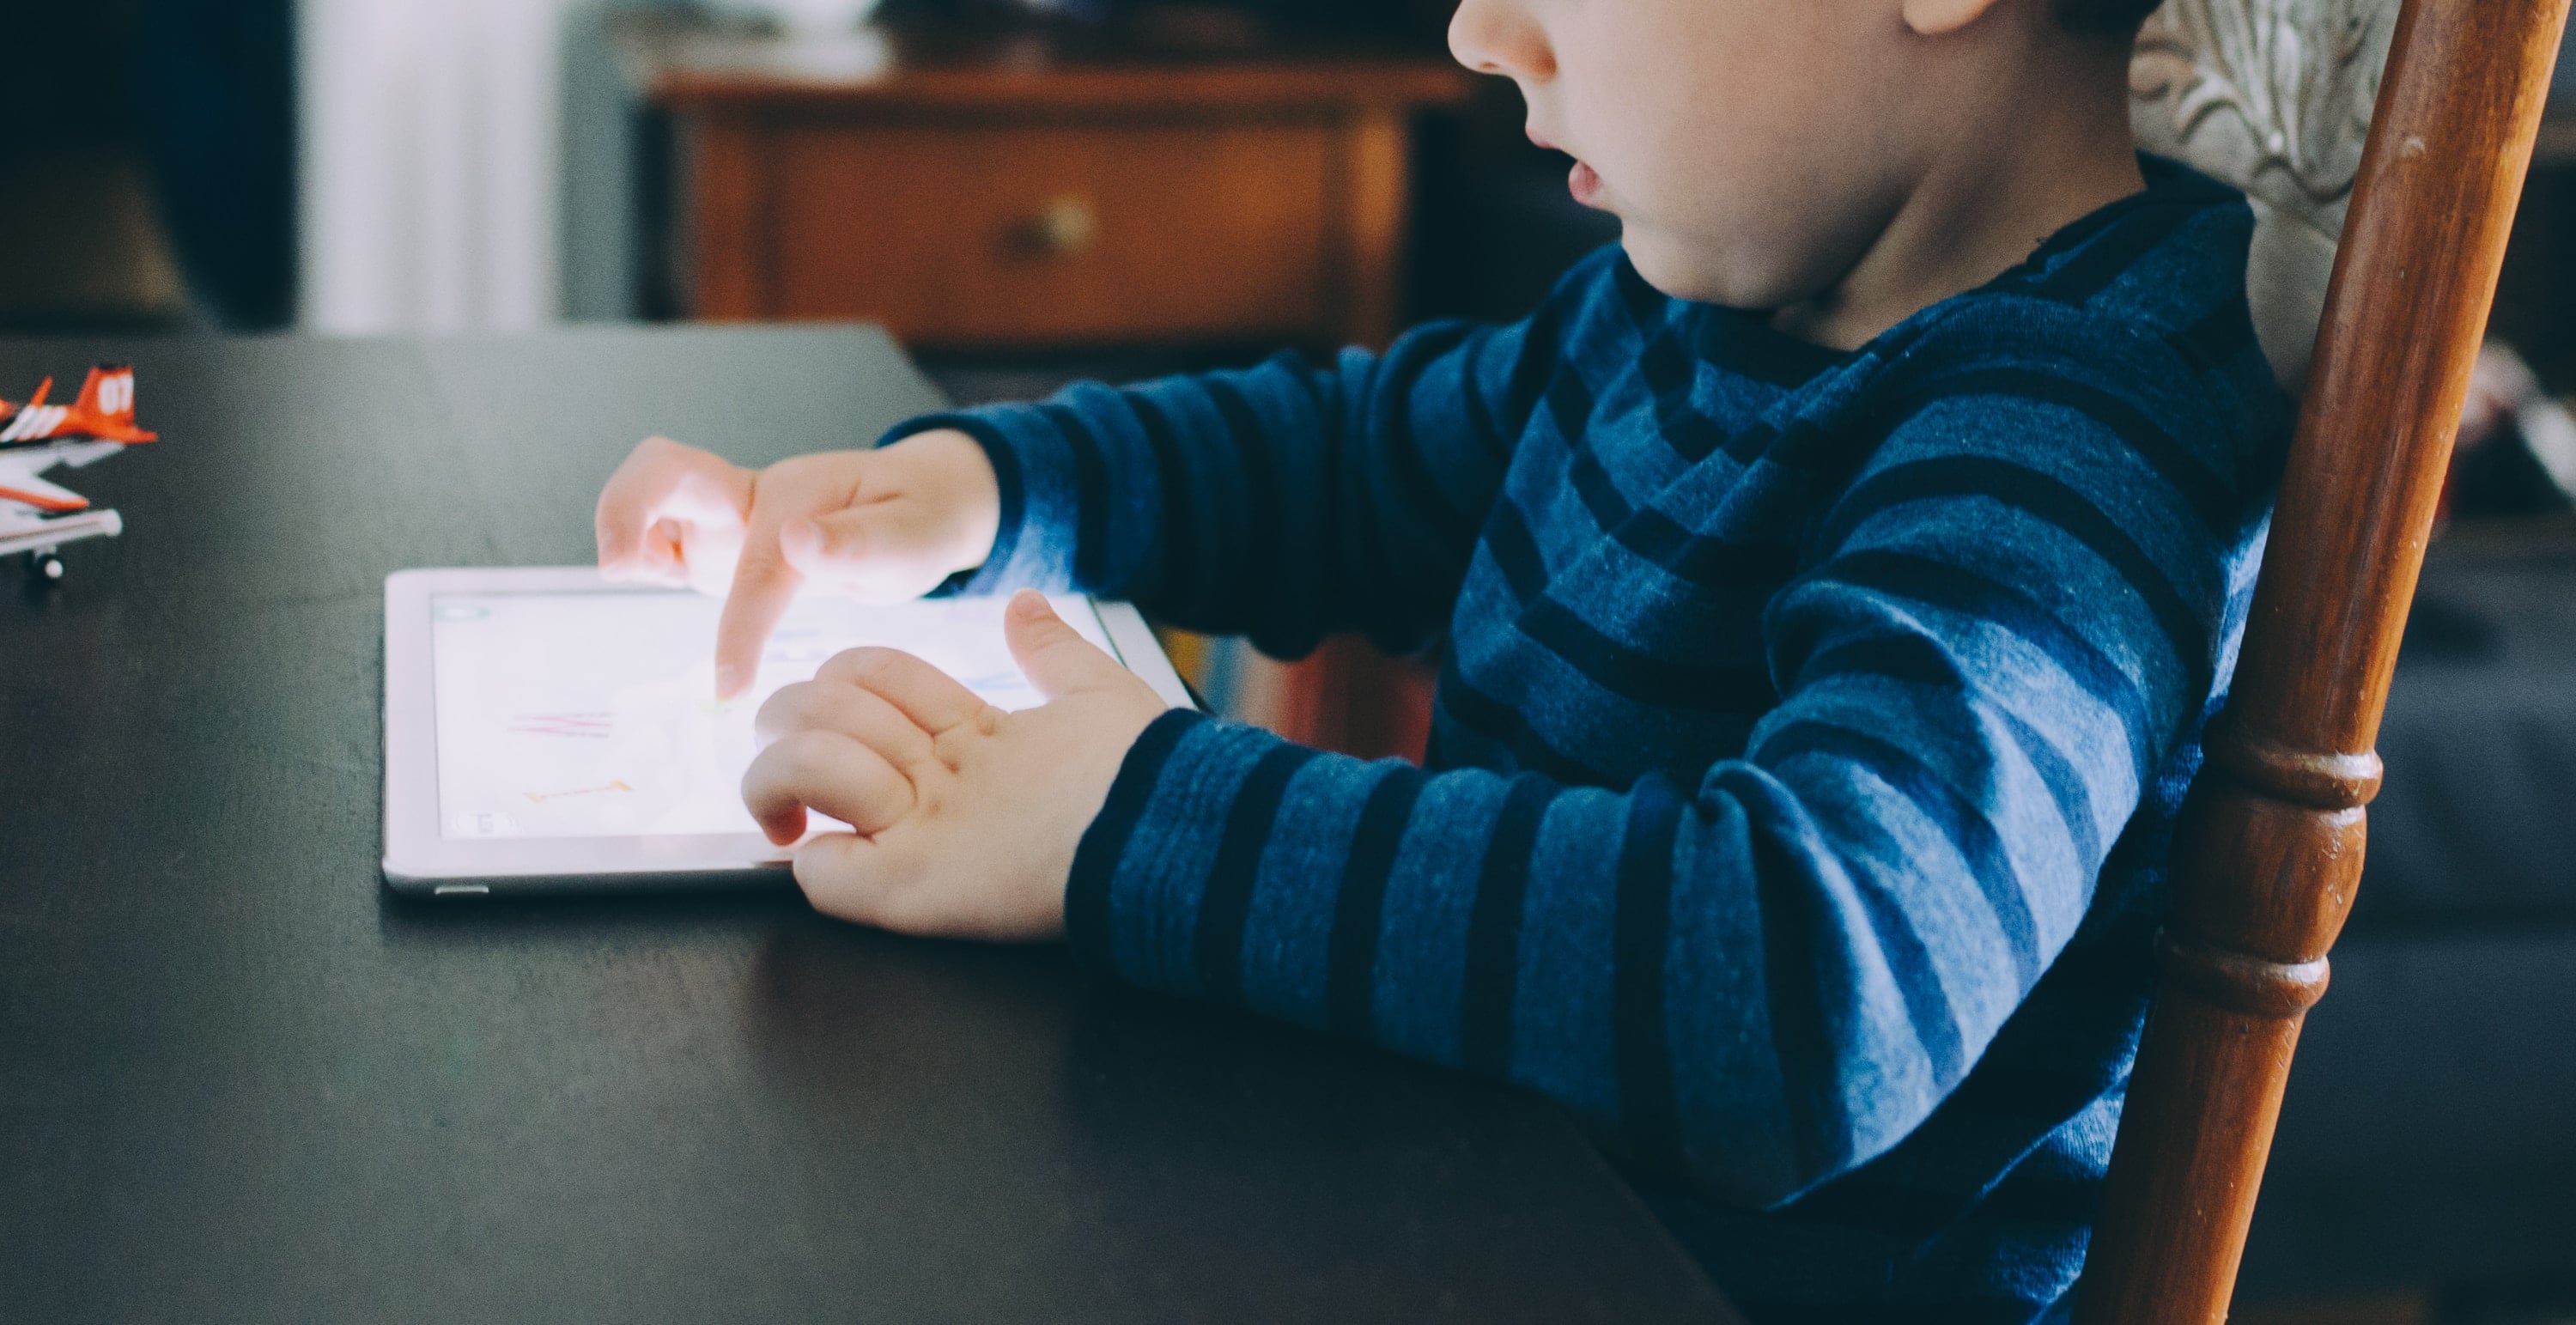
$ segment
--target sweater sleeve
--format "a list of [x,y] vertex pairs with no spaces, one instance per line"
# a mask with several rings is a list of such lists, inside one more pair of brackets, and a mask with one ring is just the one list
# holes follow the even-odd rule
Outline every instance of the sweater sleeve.
[[1303,750],[1257,730],[1181,713],[1163,718],[1135,748],[1079,852],[1068,894],[1069,932],[1079,953],[1146,987],[1227,1002],[1531,1086],[1598,1120],[1636,1160],[1748,1205],[1777,1205],[1887,1150],[1918,1126],[1962,1078],[2076,930],[2106,857],[2156,771],[2188,738],[2228,647],[2242,551],[2260,530],[2200,458],[2122,428],[2116,411],[1966,379],[1895,427],[1826,515],[1799,576],[1770,605],[1764,639],[1782,702],[1755,727],[1744,752],[1687,778],[1650,773],[1622,791],[1472,771],[1436,774]]
[[1249,370],[1170,378],[1124,388],[1082,383],[1041,404],[999,406],[909,420],[888,441],[938,427],[962,429],[983,444],[1002,486],[1002,527],[989,563],[959,588],[967,594],[1070,589],[1134,601],[1174,624],[1207,633],[1245,635],[1274,656],[1300,656],[1327,634],[1359,629],[1396,652],[1418,648],[1440,632],[1523,423],[1553,368],[1560,308],[1597,277],[1598,259],[1577,270],[1537,318],[1507,327],[1442,322],[1411,331],[1382,355],[1348,350],[1326,367],[1284,354]]

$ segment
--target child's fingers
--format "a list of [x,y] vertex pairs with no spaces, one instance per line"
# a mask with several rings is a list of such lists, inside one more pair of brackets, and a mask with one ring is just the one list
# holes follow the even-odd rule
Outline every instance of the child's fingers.
[[595,536],[599,566],[605,572],[618,573],[636,564],[642,556],[649,528],[658,518],[659,495],[649,475],[641,472],[649,468],[644,450],[660,439],[650,439],[625,461],[604,486],[595,510]]
[[881,755],[853,738],[828,731],[797,731],[776,742],[754,759],[741,784],[745,805],[770,841],[783,845],[804,836],[809,808],[848,824],[859,833],[872,835],[894,825],[913,809],[916,797],[912,783]]
[[745,541],[718,623],[716,675],[718,697],[730,699],[753,684],[768,639],[793,602],[803,578],[779,556],[774,527],[765,538],[756,524]]
[[980,717],[990,706],[967,687],[916,656],[883,647],[848,650],[828,660],[818,672],[816,680],[856,686],[881,697],[934,737]]
[[785,556],[781,543],[784,528],[819,511],[847,504],[855,494],[847,476],[834,474],[828,456],[797,457],[773,466],[753,478],[743,541],[718,629],[717,689],[720,699],[737,695],[753,683],[766,642],[804,584],[804,576]]
[[785,686],[763,705],[755,720],[755,735],[763,748],[802,730],[832,731],[859,741],[899,768],[909,768],[934,756],[930,735],[882,696],[854,685],[817,681]]
[[688,563],[684,553],[685,530],[678,522],[666,518],[653,521],[637,545],[613,558],[604,550],[599,565],[603,577],[613,582],[650,584],[674,588],[688,587],[689,579]]
[[640,444],[604,487],[595,511],[595,536],[601,569],[614,575],[649,572],[661,526],[674,523],[738,523],[748,515],[751,476],[711,454],[657,437]]
[[1112,657],[1081,635],[1055,613],[1045,596],[1033,590],[1021,590],[1008,604],[1005,614],[1005,637],[1010,651],[1030,681],[1050,700],[1069,694],[1134,683],[1134,677]]

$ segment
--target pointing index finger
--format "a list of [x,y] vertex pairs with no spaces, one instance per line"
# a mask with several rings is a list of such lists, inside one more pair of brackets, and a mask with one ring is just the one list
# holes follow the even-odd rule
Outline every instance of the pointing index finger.
[[803,574],[785,558],[781,544],[782,526],[805,511],[791,508],[790,486],[781,486],[774,478],[765,486],[760,475],[753,477],[744,540],[718,626],[716,669],[718,699],[731,699],[754,684],[765,645],[806,580]]
[[742,554],[718,624],[716,671],[718,699],[732,699],[754,683],[767,640],[791,605],[804,577],[778,555],[774,528],[764,546],[756,530]]

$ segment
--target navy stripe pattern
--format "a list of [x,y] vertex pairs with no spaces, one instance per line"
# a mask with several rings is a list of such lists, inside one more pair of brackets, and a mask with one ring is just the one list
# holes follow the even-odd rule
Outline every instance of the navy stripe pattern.
[[1174,621],[1296,655],[1333,630],[1361,630],[1396,650],[1446,641],[1429,769],[1324,755],[1196,714],[1167,715],[1137,744],[1077,856],[1067,906],[1076,950],[1141,985],[1224,1001],[1530,1086],[1588,1114],[1652,1203],[1757,1321],[2029,1321],[2045,1316],[2075,1278],[2143,1013],[2171,821],[2198,763],[2197,736],[2230,671],[2286,440],[2287,410],[2253,339],[2243,291],[2250,213],[2231,190],[2152,159],[2147,190],[2071,226],[1989,285],[1931,307],[1847,356],[1782,338],[1760,316],[1664,298],[1612,248],[1574,270],[1535,318],[1514,327],[1429,326],[1379,354],[1110,388],[908,424],[968,427],[995,457],[1007,513],[996,556],[965,589],[1074,588],[1135,599]]

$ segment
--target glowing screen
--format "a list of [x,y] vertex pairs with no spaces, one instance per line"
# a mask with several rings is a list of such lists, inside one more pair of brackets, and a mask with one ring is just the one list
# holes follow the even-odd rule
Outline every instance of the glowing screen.
[[[1002,643],[1000,599],[955,599],[874,608],[819,595],[799,599],[770,641],[755,685],[736,701],[715,701],[713,647],[720,602],[686,592],[438,593],[431,604],[441,829],[447,839],[755,833],[757,828],[741,804],[739,782],[755,753],[753,720],[761,703],[785,685],[810,679],[825,660],[848,648],[881,644],[919,655],[999,707],[1018,710],[1041,702]],[[1058,613],[1096,644],[1115,653],[1088,601],[1069,596],[1055,600]]]

